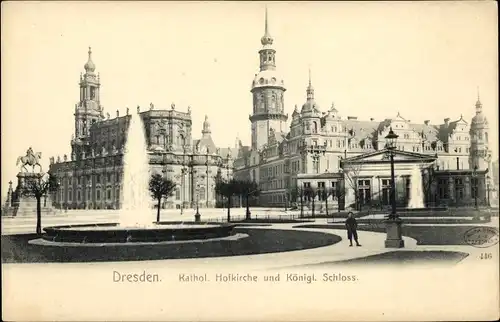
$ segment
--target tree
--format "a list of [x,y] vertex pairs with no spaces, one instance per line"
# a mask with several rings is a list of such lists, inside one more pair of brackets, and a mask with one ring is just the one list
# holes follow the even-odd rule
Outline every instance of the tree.
[[19,193],[24,196],[30,197],[34,197],[36,200],[36,207],[37,217],[36,230],[36,234],[40,235],[42,234],[41,223],[41,198],[47,196],[47,194],[52,193],[57,191],[59,187],[59,182],[55,176],[49,174],[47,178],[43,178],[43,174],[38,174],[36,178],[27,178],[23,185],[20,189]]
[[315,199],[317,195],[318,197],[318,191],[316,188],[308,186],[310,187],[304,187],[304,196],[306,197],[307,201],[311,202],[312,217],[316,216],[315,215]]
[[304,192],[304,188],[303,187],[299,187],[301,188],[298,188],[298,192],[300,199],[300,215],[301,219],[303,217],[304,207],[304,196],[305,196]]
[[341,202],[344,200],[345,196],[345,186],[343,185],[344,181],[342,180],[343,181],[338,181],[338,182],[335,188],[332,192],[333,196],[337,199],[338,207],[338,212],[342,211],[341,210]]
[[320,194],[321,198],[325,200],[326,215],[328,218],[328,200],[329,196],[335,196],[335,191],[331,188],[323,188],[325,189],[321,189]]
[[434,200],[437,198],[432,198],[432,188],[433,184],[436,180],[436,176],[435,176],[433,167],[430,167],[422,177],[422,187],[423,191],[426,201],[426,205],[429,206],[431,202],[435,202],[438,200]]
[[220,194],[221,196],[226,197],[228,201],[227,208],[227,221],[230,222],[230,211],[232,204],[232,197],[240,194],[240,186],[237,180],[233,179],[229,181],[223,180],[224,179],[219,179],[216,183],[215,189],[216,193]]
[[156,221],[160,223],[160,218],[161,202],[162,198],[168,199],[168,197],[172,196],[176,188],[176,183],[165,177],[160,174],[153,174],[150,179],[149,184],[149,190],[153,199],[158,201],[157,217]]
[[355,208],[356,210],[360,210],[358,182],[358,178],[362,168],[362,164],[360,163],[351,163],[345,164],[344,162],[343,166],[344,180],[350,188],[352,188],[354,192],[355,202]]
[[299,196],[299,188],[297,186],[293,186],[290,190],[289,192],[290,198],[290,202],[295,203],[297,203],[297,200]]
[[238,192],[241,195],[239,196],[245,198],[246,204],[246,220],[250,220],[250,217],[251,213],[249,207],[249,198],[252,196],[258,196],[260,192],[260,191],[256,182],[252,181],[242,180],[243,181],[238,181],[236,182],[239,187]]

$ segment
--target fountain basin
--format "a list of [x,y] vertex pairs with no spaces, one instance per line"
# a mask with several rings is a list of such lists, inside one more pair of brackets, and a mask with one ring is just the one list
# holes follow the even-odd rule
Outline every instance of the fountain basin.
[[212,224],[188,223],[166,222],[159,223],[146,227],[123,227],[115,223],[72,225],[57,226],[44,228],[44,234],[42,238],[47,241],[53,242],[74,243],[130,243],[174,241],[198,240],[229,237],[234,234],[233,230],[236,225],[230,224]]

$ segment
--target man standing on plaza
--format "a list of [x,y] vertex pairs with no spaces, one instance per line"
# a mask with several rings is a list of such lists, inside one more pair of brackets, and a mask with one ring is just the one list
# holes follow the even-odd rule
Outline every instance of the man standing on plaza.
[[349,212],[345,223],[347,231],[348,238],[350,242],[350,247],[353,246],[352,239],[354,239],[356,243],[356,246],[361,246],[358,241],[357,228],[357,222],[354,216],[353,212]]

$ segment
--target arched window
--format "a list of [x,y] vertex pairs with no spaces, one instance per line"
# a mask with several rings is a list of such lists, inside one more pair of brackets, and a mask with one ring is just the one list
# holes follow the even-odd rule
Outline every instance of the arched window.
[[313,124],[313,133],[317,133],[318,129],[317,124],[318,123],[314,121]]
[[276,108],[277,102],[277,98],[275,93],[273,93],[271,97],[270,108],[271,110],[275,110]]
[[489,133],[485,132],[485,142],[488,142],[488,134]]
[[181,193],[180,188],[177,188],[176,191],[176,200],[180,200],[180,197]]

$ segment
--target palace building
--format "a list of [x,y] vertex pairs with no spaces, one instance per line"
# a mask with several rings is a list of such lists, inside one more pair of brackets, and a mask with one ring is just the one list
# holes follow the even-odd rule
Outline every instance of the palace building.
[[352,206],[357,195],[361,204],[389,204],[388,190],[390,186],[390,164],[385,148],[385,137],[391,128],[399,136],[395,158],[396,186],[398,203],[403,207],[408,203],[412,171],[416,166],[421,173],[425,205],[472,205],[476,198],[482,204],[489,202],[490,193],[488,172],[491,167],[491,151],[489,147],[489,128],[478,93],[474,117],[469,121],[461,115],[454,119],[446,118],[442,123],[434,124],[429,120],[419,124],[406,119],[400,114],[381,120],[361,120],[354,116],[344,116],[334,105],[322,110],[315,100],[315,94],[310,73],[304,103],[300,108],[296,104],[291,115],[291,123],[287,125],[288,115],[285,111],[285,81],[278,72],[276,51],[273,46],[274,40],[269,31],[266,11],[265,32],[261,40],[259,72],[254,76],[250,91],[253,98],[253,109],[249,118],[251,125],[251,146],[245,146],[239,141],[237,156],[234,162],[234,178],[254,180],[261,189],[260,197],[254,203],[263,206],[285,206],[290,201],[296,201],[298,196],[292,196],[291,191],[306,187],[343,189],[342,197],[329,196],[331,206],[342,208]]
[[123,162],[124,149],[131,113],[138,113],[142,119],[145,129],[151,173],[161,173],[178,184],[174,195],[164,202],[163,207],[169,208],[194,207],[198,203],[199,207],[214,207],[217,201],[215,190],[216,179],[223,179],[232,177],[232,164],[236,151],[229,148],[218,148],[212,139],[210,124],[206,115],[200,139],[192,139],[191,107],[184,112],[178,110],[173,103],[169,109],[158,109],[151,103],[148,109],[142,111],[138,105],[136,110],[131,111],[127,107],[125,115],[120,116],[117,109],[115,118],[111,118],[108,112],[105,117],[103,107],[100,102],[100,75],[95,73],[96,67],[92,60],[92,52],[89,47],[88,62],[84,65],[85,73],[80,76],[80,98],[74,109],[75,127],[71,143],[71,156],[64,155],[63,159],[51,157],[49,173],[56,176],[61,184],[59,191],[52,198],[55,207],[74,209],[115,209],[120,207],[120,198],[122,186]]

